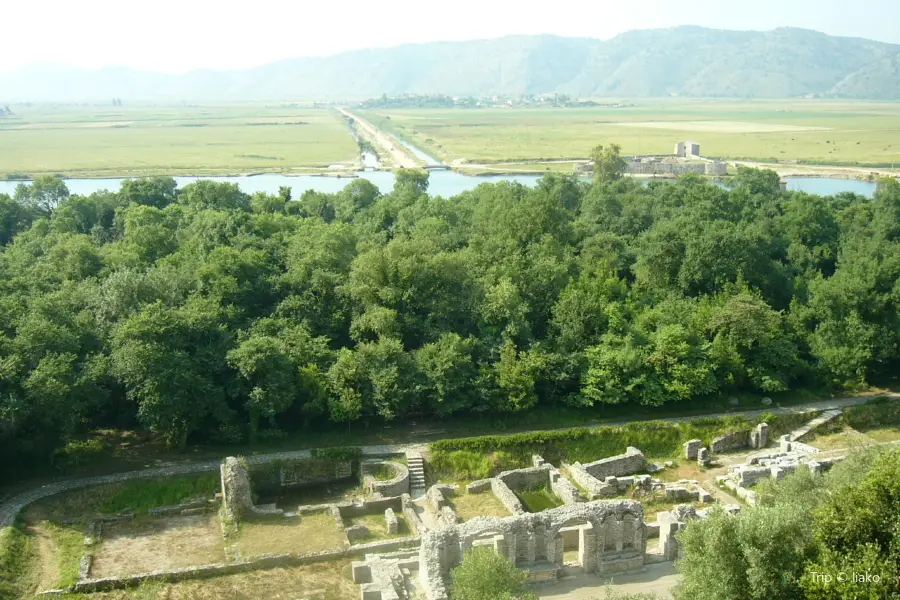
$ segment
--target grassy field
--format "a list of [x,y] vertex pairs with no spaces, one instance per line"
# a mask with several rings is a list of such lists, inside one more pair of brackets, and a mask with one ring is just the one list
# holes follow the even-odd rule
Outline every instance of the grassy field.
[[689,139],[700,143],[703,156],[764,162],[799,161],[821,164],[900,165],[900,103],[879,103],[796,100],[765,101],[685,100],[645,100],[626,108],[536,109],[410,109],[362,111],[374,124],[398,135],[449,163],[463,159],[478,163],[543,159],[556,160],[586,158],[595,144],[619,143],[626,154],[671,154],[676,142]]
[[313,107],[250,105],[195,106],[59,106],[35,105],[15,107],[15,116],[0,118],[0,178],[17,173],[33,175],[45,173],[92,177],[131,176],[159,174],[240,174],[266,172],[314,172],[339,163],[350,165],[358,160],[358,148],[339,114],[330,109]]

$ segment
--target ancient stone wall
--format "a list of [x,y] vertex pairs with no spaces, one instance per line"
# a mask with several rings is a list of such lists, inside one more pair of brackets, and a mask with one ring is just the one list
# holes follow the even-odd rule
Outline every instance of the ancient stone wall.
[[490,487],[491,491],[497,498],[507,509],[511,514],[516,515],[525,513],[524,507],[519,499],[503,480],[498,477],[490,479]]
[[[361,468],[363,473],[364,485],[371,493],[391,497],[410,492],[410,476],[408,468],[404,465],[400,463],[389,461],[380,461],[376,462],[366,462],[362,463]],[[391,480],[385,481],[377,481],[373,475],[376,470],[383,467],[389,468],[394,472],[394,476]]]
[[660,161],[632,160],[627,162],[625,172],[630,174],[653,175],[679,175],[691,173],[714,176],[727,176],[727,164],[719,161],[687,162],[680,162],[674,161],[666,162]]
[[564,478],[558,470],[554,469],[550,473],[550,485],[552,490],[560,499],[565,504],[573,504],[584,500],[579,490],[568,479]]
[[264,510],[257,507],[253,504],[250,479],[247,471],[238,459],[234,457],[227,457],[220,467],[223,503],[226,517],[233,522],[236,528],[240,520],[249,516],[268,516],[283,515],[283,511],[279,509]]
[[368,515],[374,515],[383,514],[386,509],[390,508],[397,512],[402,511],[402,500],[400,496],[395,497],[370,499],[358,504],[347,503],[340,503],[335,505],[340,513],[342,518],[350,518]]
[[426,528],[419,514],[415,509],[410,494],[403,494],[401,497],[401,501],[402,511],[413,534],[420,535],[424,532]]
[[711,443],[710,449],[713,454],[717,454],[733,450],[745,448],[749,446],[750,436],[750,430],[742,430],[714,438]]
[[632,447],[628,447],[625,454],[602,459],[582,466],[584,470],[597,479],[602,480],[611,476],[622,476],[629,475],[646,471],[647,467],[647,462],[645,457],[639,449]]

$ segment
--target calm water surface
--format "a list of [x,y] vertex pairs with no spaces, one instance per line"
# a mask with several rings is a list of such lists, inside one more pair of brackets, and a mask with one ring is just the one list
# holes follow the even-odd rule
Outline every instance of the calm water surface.
[[[289,176],[273,174],[263,174],[254,176],[236,177],[173,177],[180,187],[201,179],[237,183],[244,192],[251,194],[257,192],[276,193],[281,185],[293,187],[293,197],[297,198],[308,189],[326,193],[338,192],[354,179],[348,178],[313,176]],[[431,195],[448,197],[470,190],[485,182],[515,181],[527,186],[534,186],[541,175],[504,175],[470,176],[448,171],[431,171],[429,181],[429,191]],[[845,192],[851,192],[872,198],[877,184],[860,180],[792,177],[788,177],[788,189],[822,195],[829,195]],[[73,194],[85,195],[101,190],[119,191],[123,179],[66,179],[65,183]],[[394,184],[394,174],[386,171],[360,171],[357,175],[370,181],[383,192],[389,192]],[[0,181],[0,193],[13,194],[19,182],[11,181]]]

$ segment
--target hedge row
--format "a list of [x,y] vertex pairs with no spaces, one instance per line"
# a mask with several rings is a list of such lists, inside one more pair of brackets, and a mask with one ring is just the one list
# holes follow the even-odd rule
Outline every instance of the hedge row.
[[750,427],[751,423],[743,417],[704,418],[678,422],[651,421],[614,426],[531,432],[502,436],[497,435],[441,440],[430,444],[430,465],[439,476],[463,480],[491,476],[504,469],[526,466],[532,454],[539,454],[551,462],[587,462],[623,453],[627,446],[636,446],[651,458],[673,457],[679,454],[684,443],[691,439],[701,439],[707,444],[715,437],[731,431]]

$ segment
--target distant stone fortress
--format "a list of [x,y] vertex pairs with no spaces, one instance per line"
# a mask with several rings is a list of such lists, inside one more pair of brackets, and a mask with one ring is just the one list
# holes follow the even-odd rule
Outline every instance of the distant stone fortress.
[[[633,175],[647,175],[676,176],[691,173],[707,176],[727,176],[727,163],[702,157],[700,153],[700,144],[690,141],[676,143],[673,155],[642,155],[626,158],[626,164],[625,173]],[[591,161],[576,166],[576,173],[589,173],[594,169]]]

